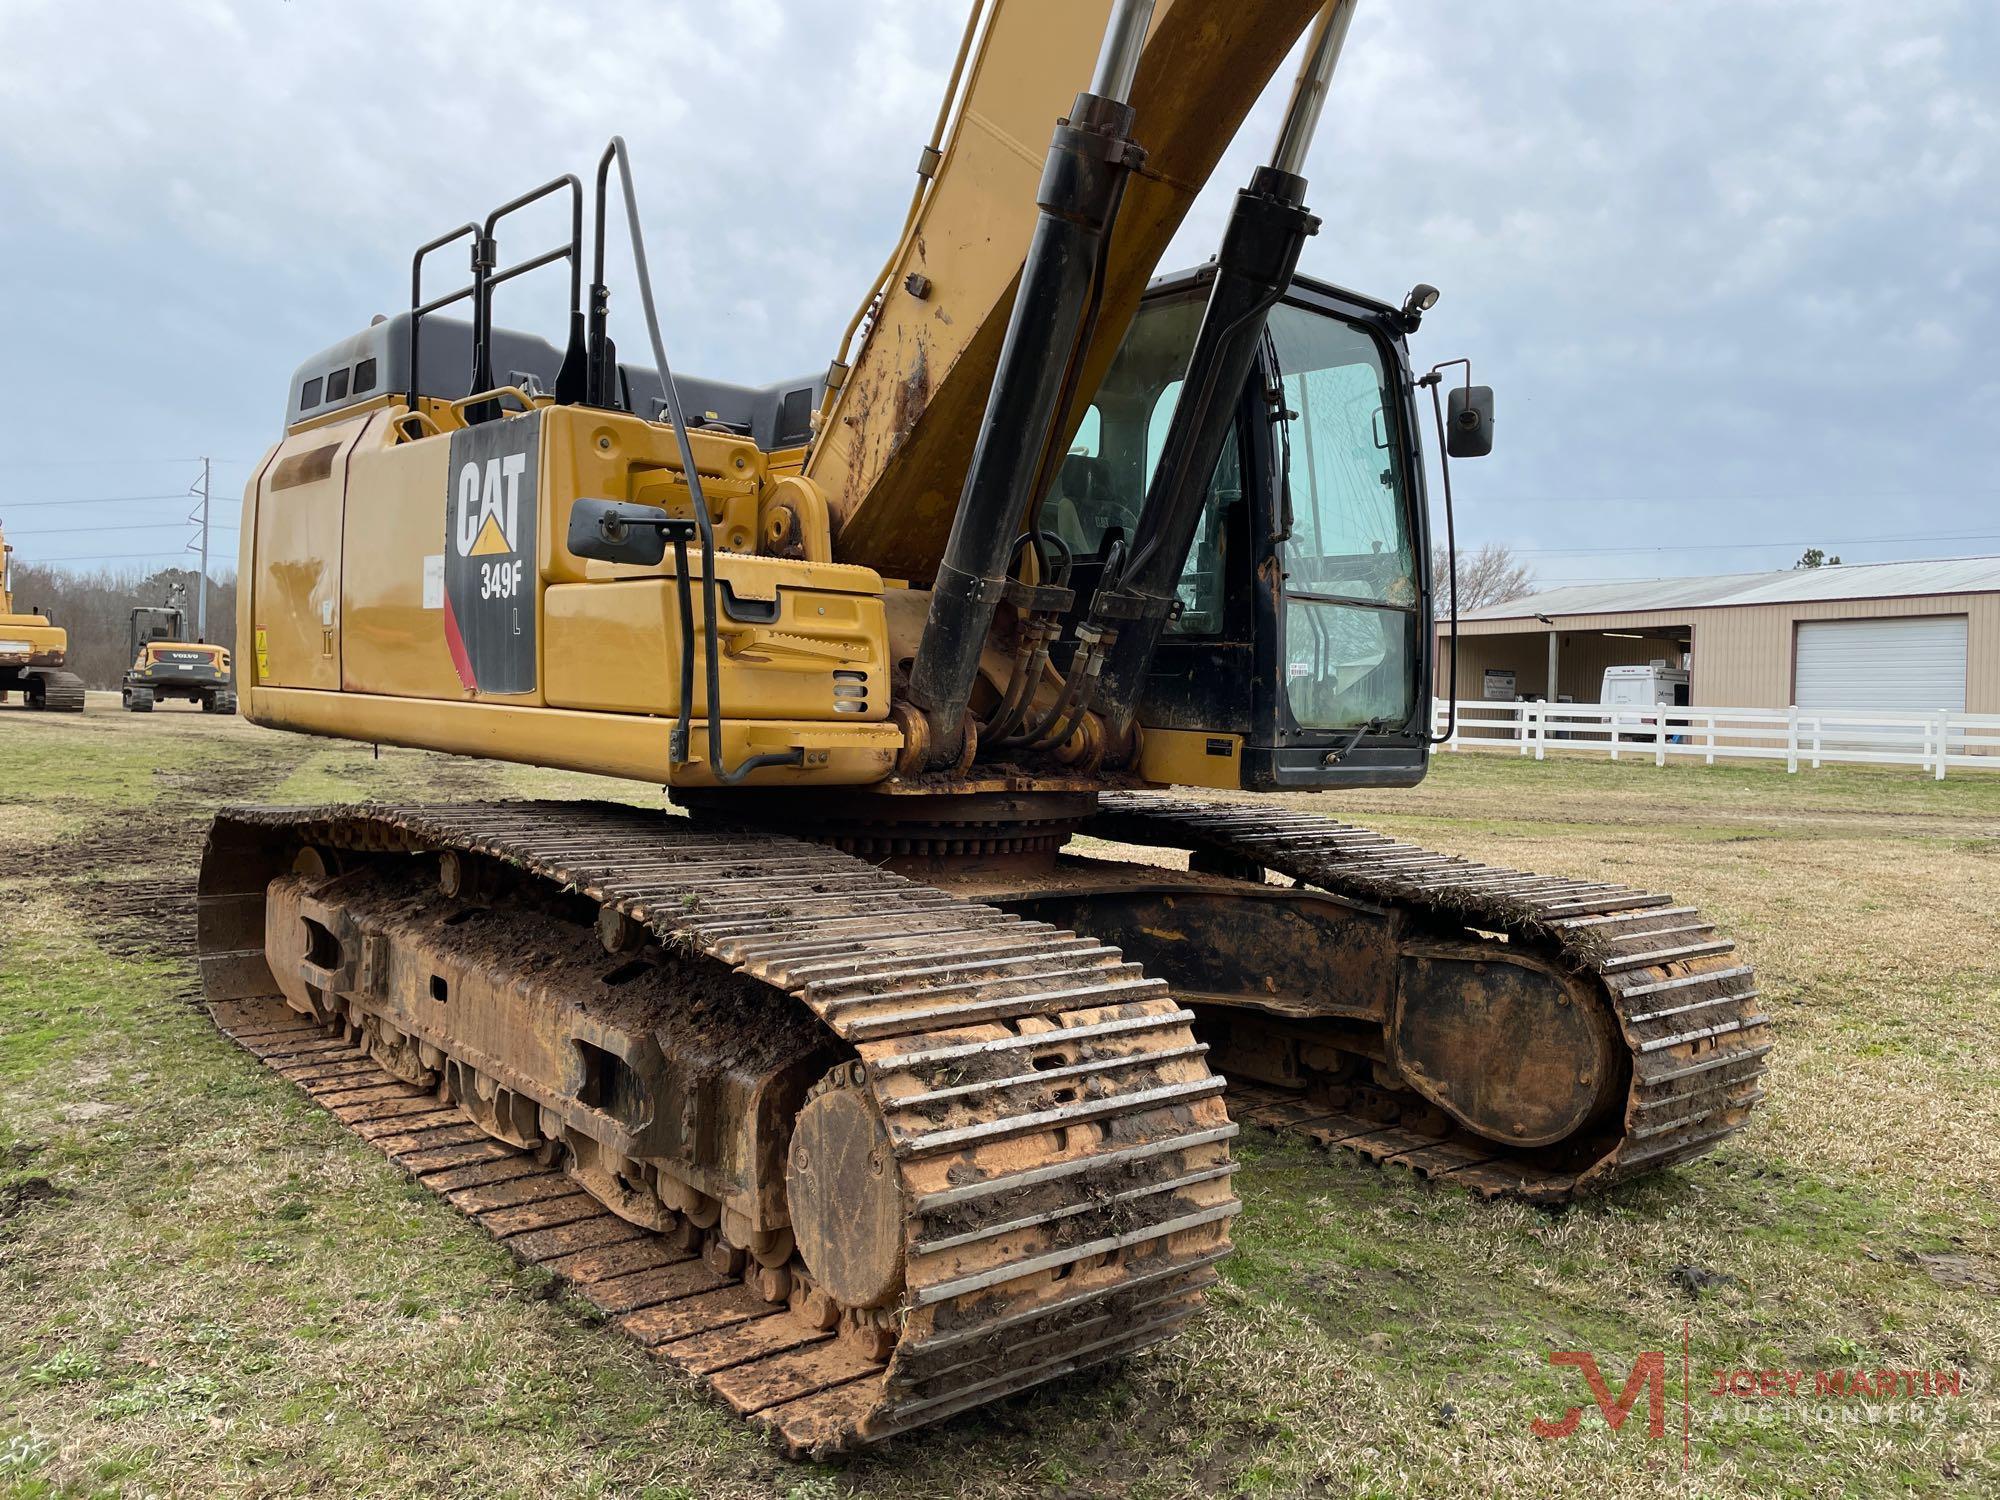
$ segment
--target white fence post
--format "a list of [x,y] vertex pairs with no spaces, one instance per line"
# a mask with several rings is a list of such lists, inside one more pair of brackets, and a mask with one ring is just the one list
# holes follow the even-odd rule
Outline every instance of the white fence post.
[[1945,779],[1949,746],[1950,724],[1950,715],[1948,710],[1940,710],[1937,715],[1937,751],[1935,779],[1940,781]]
[[1615,762],[1619,760],[1620,752],[1620,740],[1619,725],[1622,718],[1622,711],[1614,710],[1605,717],[1608,727],[1608,740],[1611,760]]
[[1796,704],[1788,708],[1786,757],[1788,773],[1797,773],[1798,767],[1799,735],[1799,714]]
[[1539,761],[1544,760],[1548,735],[1548,710],[1546,705],[1538,705],[1535,714],[1536,730],[1535,759]]
[[1655,716],[1655,765],[1663,768],[1666,763],[1667,724],[1667,715],[1663,711]]
[[1711,710],[1707,715],[1705,764],[1711,766],[1715,764],[1716,742],[1716,714]]
[[1821,769],[1821,757],[1823,717],[1816,714],[1813,718],[1812,741],[1812,753],[1811,764],[1813,769]]

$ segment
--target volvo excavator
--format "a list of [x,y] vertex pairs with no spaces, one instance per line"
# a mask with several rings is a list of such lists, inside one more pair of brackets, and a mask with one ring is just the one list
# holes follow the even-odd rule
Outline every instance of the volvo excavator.
[[128,653],[131,662],[121,682],[122,705],[128,712],[151,712],[158,701],[181,699],[198,704],[204,713],[234,714],[237,704],[231,681],[231,658],[229,649],[189,637],[186,610],[178,590],[165,605],[133,607],[130,616]]
[[[1296,795],[1417,783],[1430,753],[1435,599],[1420,424],[1426,404],[1452,458],[1491,446],[1491,392],[1410,362],[1408,342],[1437,293],[1386,303],[1298,274],[1314,218],[1301,170],[1353,11],[1352,0],[991,0],[974,7],[899,240],[825,374],[753,388],[672,373],[624,144],[418,249],[408,307],[306,361],[289,391],[285,430],[246,490],[240,571],[241,709],[258,725],[617,776],[664,787],[673,809],[565,801],[224,808],[206,841],[197,910],[204,990],[220,1026],[453,1204],[797,1453],[837,1453],[1165,1340],[1196,1311],[1230,1242],[1233,1137],[1246,1119],[1485,1194],[1558,1202],[1706,1152],[1753,1109],[1768,1048],[1750,972],[1699,913],[1661,893],[1476,864],[1353,827]],[[1244,114],[1302,36],[1302,61],[1273,154],[1237,196],[1215,259],[1181,275],[1151,272]],[[570,314],[552,341],[499,324],[495,291],[541,267],[567,271]],[[635,306],[614,342],[604,256],[612,238],[629,245]],[[553,247],[501,256],[533,206],[569,225]],[[440,287],[436,256],[469,251],[470,281]]]
[[0,538],[0,704],[18,692],[21,702],[30,709],[81,713],[85,707],[85,686],[81,677],[67,670],[68,638],[66,630],[51,621],[45,613],[32,609],[17,611],[13,600],[12,546]]

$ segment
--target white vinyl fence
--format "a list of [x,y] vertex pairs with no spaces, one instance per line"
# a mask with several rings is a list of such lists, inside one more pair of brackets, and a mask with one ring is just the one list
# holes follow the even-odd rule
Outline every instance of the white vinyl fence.
[[[1671,758],[1783,760],[1789,772],[1826,763],[1875,763],[1921,767],[1943,780],[1948,768],[2000,770],[2000,717],[1942,710],[1927,714],[1586,704],[1460,700],[1455,732],[1444,748],[1507,749],[1542,760],[1551,749],[1608,753],[1611,759],[1647,757],[1663,767]],[[1448,703],[1434,701],[1434,734],[1446,729]]]

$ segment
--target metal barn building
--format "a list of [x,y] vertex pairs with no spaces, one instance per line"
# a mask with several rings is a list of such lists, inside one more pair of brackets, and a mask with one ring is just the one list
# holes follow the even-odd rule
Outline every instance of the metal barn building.
[[[1461,700],[1551,699],[1587,703],[1599,702],[1606,667],[1660,662],[1689,669],[1688,701],[1695,706],[1926,713],[1941,710],[2000,715],[2000,557],[1829,566],[1811,570],[1564,587],[1462,615],[1458,693]],[[1442,699],[1451,693],[1447,622],[1440,622],[1436,693]]]

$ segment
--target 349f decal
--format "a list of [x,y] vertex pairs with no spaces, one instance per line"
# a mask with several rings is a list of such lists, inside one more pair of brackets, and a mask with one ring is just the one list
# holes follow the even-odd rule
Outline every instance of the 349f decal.
[[448,492],[446,502],[443,625],[454,666],[465,687],[482,694],[516,694],[534,691],[537,679],[536,620],[539,418],[493,421],[451,435]]

